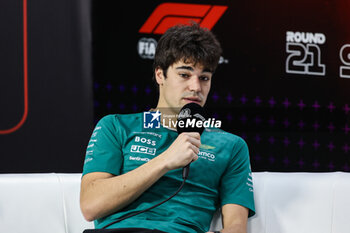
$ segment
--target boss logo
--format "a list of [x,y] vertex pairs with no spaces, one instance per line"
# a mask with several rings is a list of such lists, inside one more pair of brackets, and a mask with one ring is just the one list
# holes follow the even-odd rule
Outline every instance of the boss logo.
[[144,138],[137,136],[135,138],[135,142],[139,142],[150,145],[154,146],[156,145],[156,141],[154,140]]

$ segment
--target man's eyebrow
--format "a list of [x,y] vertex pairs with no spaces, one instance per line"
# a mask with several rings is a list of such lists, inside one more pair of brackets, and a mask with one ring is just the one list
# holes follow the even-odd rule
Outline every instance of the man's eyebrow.
[[[175,70],[185,69],[191,71],[195,70],[192,68],[194,67],[188,66],[181,66],[174,69],[177,69]],[[206,72],[213,73],[210,69],[204,69],[202,73]]]
[[184,69],[192,71],[194,70],[193,67],[189,66],[181,66],[176,68],[177,70],[182,69]]
[[209,69],[205,69],[204,68],[203,73],[206,72],[213,73],[213,71]]

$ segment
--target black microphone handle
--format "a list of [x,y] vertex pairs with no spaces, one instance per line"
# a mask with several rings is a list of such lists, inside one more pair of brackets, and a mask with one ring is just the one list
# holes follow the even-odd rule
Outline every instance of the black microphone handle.
[[183,168],[182,174],[183,178],[183,179],[187,179],[187,178],[189,174],[190,163],[184,167]]

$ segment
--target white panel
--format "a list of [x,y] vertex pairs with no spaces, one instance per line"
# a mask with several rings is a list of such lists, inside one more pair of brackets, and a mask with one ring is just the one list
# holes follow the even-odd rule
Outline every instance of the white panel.
[[210,229],[209,231],[218,231],[222,229],[222,222],[221,209],[220,209],[214,213],[213,218],[211,222]]
[[268,193],[266,197],[266,228],[266,233],[329,233],[331,232],[333,181],[334,174],[328,173],[272,173],[266,178],[265,187]]
[[252,217],[248,219],[248,225],[247,227],[248,233],[265,233],[266,231],[265,219],[266,217],[266,203],[265,199],[266,195],[265,185],[266,179],[269,173],[265,172],[258,172],[253,174],[254,198],[256,214]]
[[72,233],[82,233],[84,229],[93,229],[94,227],[93,222],[87,222],[84,218],[81,212],[79,202],[80,188],[81,174],[57,174],[59,179],[62,186],[64,203],[64,207],[66,216],[66,220],[67,232]]
[[65,233],[64,222],[64,218],[62,204],[63,202],[57,178],[54,174],[0,174],[0,232],[13,233],[24,233],[28,232],[43,233]]
[[332,233],[341,233],[350,232],[350,173],[342,173],[338,172],[336,177],[334,195],[334,199],[333,220],[333,224]]
[[[253,174],[256,215],[248,220],[248,233],[345,233],[350,229],[350,174],[341,172],[333,173],[282,173],[261,172]],[[13,233],[80,233],[85,229],[93,229],[93,223],[85,221],[81,213],[79,205],[79,195],[81,174],[1,174],[0,179],[0,232]],[[215,217],[212,225],[216,230],[221,228],[221,215]]]

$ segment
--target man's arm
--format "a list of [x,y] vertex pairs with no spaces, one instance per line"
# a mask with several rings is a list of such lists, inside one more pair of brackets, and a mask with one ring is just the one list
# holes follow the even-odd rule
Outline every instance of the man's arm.
[[82,212],[86,220],[91,221],[106,216],[119,210],[131,203],[168,171],[186,166],[189,163],[198,159],[197,155],[199,151],[200,141],[200,135],[197,133],[181,133],[178,137],[167,150],[153,159],[132,171],[118,176],[102,172],[95,172],[84,175],[81,182],[80,203]]
[[[246,233],[247,231],[247,222],[249,210],[247,208],[240,205],[234,204],[227,204],[222,207],[223,228],[220,232],[225,233]],[[207,233],[211,233],[213,232],[209,232]]]
[[80,203],[82,212],[86,220],[92,221],[110,214],[124,207],[133,201],[139,196],[163,175],[167,172],[164,164],[158,159],[153,159],[147,163],[128,173],[117,176],[107,173],[101,172],[97,172],[86,174],[82,179],[81,184]]
[[227,204],[222,207],[223,227],[222,233],[246,233],[247,231],[247,222],[249,210],[247,208],[240,205],[234,204]]

